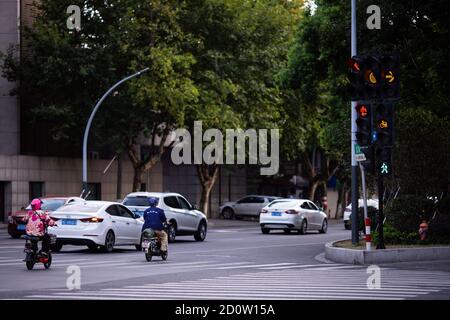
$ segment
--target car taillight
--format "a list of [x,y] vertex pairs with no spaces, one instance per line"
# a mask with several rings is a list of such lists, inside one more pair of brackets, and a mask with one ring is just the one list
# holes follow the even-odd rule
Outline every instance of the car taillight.
[[288,214],[297,214],[300,212],[292,209],[289,210],[286,210],[285,213]]
[[263,214],[269,213],[268,212],[268,210],[264,209],[262,209],[260,213]]
[[80,219],[81,222],[88,223],[100,223],[105,219],[97,217],[92,217],[90,218],[86,218]]

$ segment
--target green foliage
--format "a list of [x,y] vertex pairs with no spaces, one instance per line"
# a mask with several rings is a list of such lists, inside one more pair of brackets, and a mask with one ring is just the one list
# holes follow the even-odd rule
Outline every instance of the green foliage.
[[[390,225],[391,224],[386,223],[383,230],[384,238],[384,243],[387,245],[407,245],[424,244],[428,244],[419,240],[420,239],[418,231],[414,232],[403,232],[399,231]],[[379,236],[377,231],[374,231],[372,237],[374,246],[378,245],[378,238]]]
[[440,117],[428,110],[417,108],[400,109],[396,116],[398,129],[396,136],[396,144],[394,154],[395,164],[394,171],[400,183],[403,194],[409,194],[437,196],[447,188],[448,180],[450,176],[450,118],[446,118]]
[[388,223],[392,225],[392,227],[401,232],[417,232],[422,219],[429,221],[433,213],[434,204],[433,200],[428,199],[425,197],[420,197],[413,195],[407,195],[401,194],[398,198],[394,199],[392,205],[385,209]]

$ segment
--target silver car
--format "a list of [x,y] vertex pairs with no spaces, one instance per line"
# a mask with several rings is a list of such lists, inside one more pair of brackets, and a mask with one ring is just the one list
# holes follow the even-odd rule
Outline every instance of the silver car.
[[181,195],[177,193],[136,192],[127,195],[123,202],[124,205],[137,215],[143,216],[144,212],[149,206],[148,199],[151,198],[158,198],[158,203],[157,207],[163,209],[167,219],[171,223],[168,230],[169,242],[174,242],[177,235],[193,235],[196,241],[204,241],[207,233],[207,219],[206,215],[198,210],[192,205]]
[[328,226],[327,218],[326,214],[317,207],[312,201],[304,199],[280,199],[272,202],[267,206],[261,210],[260,219],[260,224],[262,233],[266,234],[270,232],[270,230],[284,230],[285,233],[289,233],[293,230],[297,230],[301,235],[308,231],[313,230],[319,231],[319,233],[326,233]]
[[253,217],[258,217],[261,210],[264,207],[274,200],[281,198],[279,197],[270,196],[254,195],[248,195],[236,201],[232,202],[227,202],[223,204],[220,208],[220,214],[223,218],[227,219],[240,218],[244,216]]

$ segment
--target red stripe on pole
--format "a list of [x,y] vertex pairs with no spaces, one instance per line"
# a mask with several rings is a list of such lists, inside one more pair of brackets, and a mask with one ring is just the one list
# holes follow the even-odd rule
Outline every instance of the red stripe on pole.
[[371,242],[371,240],[372,238],[370,234],[367,234],[365,237],[366,242]]
[[370,218],[365,218],[365,226],[370,226],[371,225],[371,221]]

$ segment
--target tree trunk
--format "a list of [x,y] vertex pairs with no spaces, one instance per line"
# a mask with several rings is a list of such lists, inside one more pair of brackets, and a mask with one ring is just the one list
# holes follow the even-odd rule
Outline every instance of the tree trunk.
[[317,188],[321,182],[320,180],[314,179],[314,180],[310,182],[310,184],[308,188],[308,199],[314,202],[314,198]]
[[209,197],[218,175],[218,165],[215,164],[211,165],[201,164],[196,166],[197,173],[202,188],[200,202],[200,208],[203,213],[209,218],[211,217],[210,210],[208,203]]
[[134,167],[134,171],[133,182],[132,192],[136,192],[140,191],[140,187],[141,187],[143,171],[142,167]]

